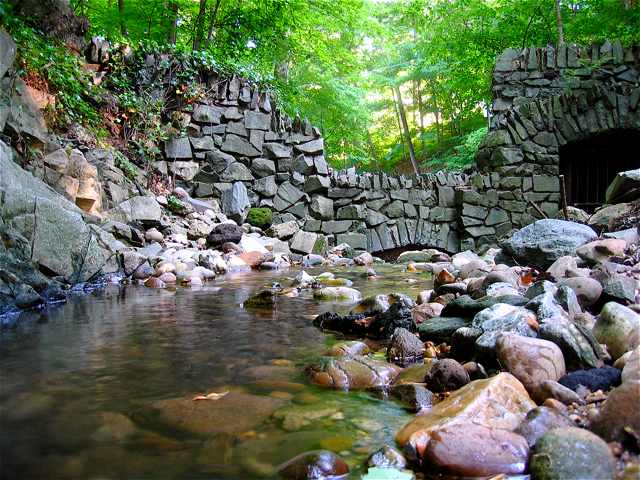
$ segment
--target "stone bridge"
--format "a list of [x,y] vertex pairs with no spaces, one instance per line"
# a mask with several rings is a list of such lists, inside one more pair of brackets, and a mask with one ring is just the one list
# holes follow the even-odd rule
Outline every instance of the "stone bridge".
[[[587,47],[568,45],[506,50],[497,60],[493,77],[493,107],[490,130],[477,154],[477,165],[470,174],[439,172],[414,177],[392,176],[380,172],[359,174],[354,170],[334,171],[327,166],[321,133],[305,120],[288,118],[273,106],[268,94],[243,79],[220,80],[216,75],[202,76],[212,92],[206,102],[179,111],[180,120],[188,132],[184,137],[172,139],[165,144],[165,159],[156,163],[156,168],[176,178],[197,198],[219,197],[226,214],[243,217],[248,207],[267,207],[274,211],[273,235],[290,241],[293,249],[302,253],[345,242],[356,248],[376,252],[410,246],[434,246],[451,252],[495,243],[502,236],[539,218],[538,209],[551,217],[557,215],[560,204],[560,174],[564,175],[568,203],[589,209],[603,202],[606,187],[617,171],[640,166],[640,108],[640,47],[623,48],[618,41]],[[162,63],[151,60],[146,63],[152,70]],[[148,77],[159,78],[153,71]]]

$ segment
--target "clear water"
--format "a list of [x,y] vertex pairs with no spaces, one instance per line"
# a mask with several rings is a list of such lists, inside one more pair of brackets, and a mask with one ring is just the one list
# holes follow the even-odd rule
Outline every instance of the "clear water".
[[[287,287],[297,271],[282,272],[229,275],[198,289],[156,290],[133,286],[111,286],[71,299],[68,303],[45,311],[23,314],[14,327],[0,330],[0,479],[185,479],[242,479],[271,477],[277,465],[301,452],[322,447],[344,455],[357,479],[367,453],[386,443],[392,443],[394,434],[410,417],[399,406],[363,392],[337,392],[319,389],[305,381],[304,366],[318,358],[337,338],[313,328],[311,319],[325,310],[347,311],[350,306],[314,301],[308,292],[297,298],[280,298],[274,310],[252,312],[241,305],[251,295],[277,281]],[[197,435],[174,429],[151,413],[154,401],[176,398],[191,399],[198,394],[227,391],[240,392],[277,399],[283,404],[275,414],[258,418],[253,428],[240,432]],[[401,291],[415,297],[420,290],[430,287],[430,280],[419,274],[408,274],[396,266],[377,269],[382,279],[368,280],[363,277],[364,269],[333,270],[339,276],[349,278],[364,295]],[[220,419],[233,424],[234,418]]]

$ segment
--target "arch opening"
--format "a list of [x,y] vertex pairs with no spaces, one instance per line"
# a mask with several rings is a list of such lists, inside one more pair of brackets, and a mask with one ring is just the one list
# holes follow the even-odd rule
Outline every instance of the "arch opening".
[[598,207],[605,203],[605,196],[607,188],[618,172],[640,167],[640,130],[630,129],[615,129],[601,133],[595,134],[587,138],[571,142],[561,147],[559,152],[560,164],[560,174],[564,175],[567,200],[567,204],[584,210],[591,213]]

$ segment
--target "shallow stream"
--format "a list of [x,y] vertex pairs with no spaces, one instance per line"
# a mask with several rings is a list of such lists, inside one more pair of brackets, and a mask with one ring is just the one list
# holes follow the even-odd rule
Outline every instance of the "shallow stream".
[[[272,477],[276,465],[306,450],[325,448],[341,454],[352,468],[353,478],[359,478],[367,454],[385,443],[392,443],[395,432],[411,417],[397,405],[368,393],[326,391],[308,384],[303,374],[304,367],[321,356],[338,337],[317,331],[311,320],[325,310],[348,311],[349,305],[314,301],[309,291],[296,298],[280,297],[274,310],[254,311],[241,307],[246,298],[277,281],[288,287],[297,270],[283,272],[227,275],[196,289],[158,290],[135,286],[110,286],[71,298],[66,304],[33,313],[23,313],[13,327],[0,330],[0,479],[243,479]],[[157,403],[171,398],[191,402],[199,394],[232,392],[237,401],[203,425],[204,434],[177,428],[158,418]],[[380,280],[366,280],[363,268],[333,269],[336,276],[350,278],[365,297],[377,293],[404,292],[413,298],[431,283],[425,276],[403,272],[400,266],[377,267]]]

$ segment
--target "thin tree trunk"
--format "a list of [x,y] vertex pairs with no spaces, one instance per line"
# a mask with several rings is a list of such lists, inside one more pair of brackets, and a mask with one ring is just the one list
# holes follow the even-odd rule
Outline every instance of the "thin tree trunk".
[[207,0],[200,0],[199,5],[199,10],[198,15],[196,19],[195,25],[193,42],[192,49],[197,50],[199,49],[203,39],[203,29],[206,10]]
[[218,13],[221,2],[221,0],[216,0],[215,4],[212,11],[211,16],[209,23],[207,35],[206,46],[209,47],[212,39],[214,30],[216,18]]
[[562,19],[561,12],[560,0],[554,0],[555,2],[556,19],[558,32],[558,43],[559,45],[564,43],[564,34],[563,23]]
[[128,37],[128,31],[125,20],[124,15],[124,9],[125,7],[124,0],[118,0],[118,10],[120,29],[121,33],[124,37]]
[[412,141],[406,118],[405,112],[399,87],[397,86],[394,87],[397,98],[398,109],[400,113],[400,117],[402,124],[409,151],[410,157],[411,162],[416,176],[419,176],[419,171]]
[[397,123],[398,125],[398,129],[403,149],[403,161],[406,161],[406,158],[405,143],[403,140],[403,133],[401,124],[400,113],[397,102],[394,88],[392,87],[391,89],[393,98],[393,102],[396,114]]
[[168,40],[169,44],[174,45],[176,44],[177,38],[178,18],[179,12],[179,8],[178,4],[174,2],[170,2],[169,9],[172,15],[171,18],[171,23],[168,36]]

